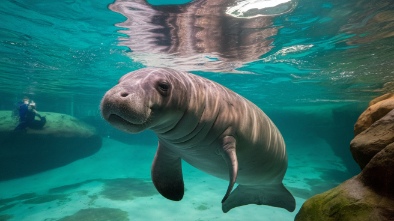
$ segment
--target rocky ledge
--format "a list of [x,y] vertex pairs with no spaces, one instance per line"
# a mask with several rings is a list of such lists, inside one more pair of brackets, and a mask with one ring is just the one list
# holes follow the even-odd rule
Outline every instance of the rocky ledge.
[[314,196],[306,201],[295,218],[296,221],[346,221],[350,220],[365,221],[373,221],[377,220],[382,221],[394,220],[394,125],[394,94],[387,94],[372,100],[367,110],[361,114],[355,126],[355,137],[351,142],[350,147],[353,157],[362,170],[360,174],[346,181],[335,188]]
[[0,111],[0,180],[4,180],[16,178],[33,174],[65,165],[79,159],[92,155],[100,149],[102,142],[101,138],[96,132],[94,128],[84,123],[69,115],[49,112],[40,112],[41,115],[45,116],[47,121],[44,127],[39,130],[28,129],[23,132],[15,132],[14,129],[18,123],[17,119],[13,118],[11,111]]

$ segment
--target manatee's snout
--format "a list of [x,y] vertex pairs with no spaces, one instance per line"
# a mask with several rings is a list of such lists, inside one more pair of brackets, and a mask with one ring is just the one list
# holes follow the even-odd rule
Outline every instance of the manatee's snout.
[[117,128],[129,132],[139,132],[145,123],[146,123],[150,113],[150,108],[144,105],[144,101],[139,94],[128,91],[118,85],[113,88],[106,93],[102,99],[100,107],[103,118],[111,124]]

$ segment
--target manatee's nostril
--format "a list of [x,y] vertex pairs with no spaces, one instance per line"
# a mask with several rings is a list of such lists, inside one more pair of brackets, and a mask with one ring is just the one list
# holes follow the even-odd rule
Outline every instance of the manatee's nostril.
[[123,92],[119,95],[122,97],[127,97],[129,94],[127,92]]

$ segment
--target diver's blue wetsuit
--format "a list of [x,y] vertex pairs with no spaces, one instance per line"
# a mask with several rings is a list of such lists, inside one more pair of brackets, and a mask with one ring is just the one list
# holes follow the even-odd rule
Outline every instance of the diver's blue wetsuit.
[[[19,123],[17,126],[14,130],[17,131],[25,131],[27,127],[31,128],[32,129],[42,129],[44,126],[46,122],[46,118],[37,113],[35,110],[29,109],[29,105],[24,103],[19,106]],[[37,115],[40,119],[41,120],[36,120],[35,118]]]
[[25,130],[28,125],[28,112],[29,112],[28,108],[28,104],[27,104],[24,103],[19,106],[19,123],[15,129],[13,130],[17,131],[21,131]]

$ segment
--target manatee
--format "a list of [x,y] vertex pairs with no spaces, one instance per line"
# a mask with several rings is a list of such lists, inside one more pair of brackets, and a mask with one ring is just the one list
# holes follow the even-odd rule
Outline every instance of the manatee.
[[[291,193],[284,187],[282,181],[287,169],[287,156],[285,144],[282,135],[274,124],[261,109],[248,100],[219,84],[200,76],[167,68],[145,68],[127,74],[120,78],[118,84],[106,92],[101,102],[101,113],[104,119],[116,128],[129,133],[137,133],[148,129],[153,131],[158,137],[158,146],[151,170],[151,178],[156,188],[161,195],[171,200],[178,201],[182,199],[184,194],[184,184],[181,164],[183,160],[200,170],[219,178],[230,181],[222,202],[222,209],[224,213],[236,207],[249,204],[266,205],[283,208],[291,212],[295,210],[295,200]],[[232,192],[235,183],[239,184]]]

